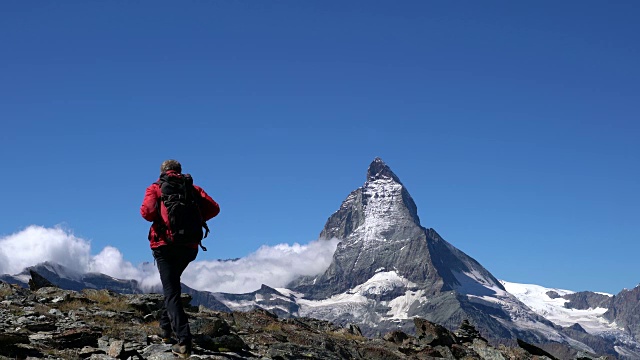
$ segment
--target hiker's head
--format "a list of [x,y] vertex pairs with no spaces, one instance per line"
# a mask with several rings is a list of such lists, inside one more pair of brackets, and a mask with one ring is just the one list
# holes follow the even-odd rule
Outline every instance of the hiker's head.
[[170,160],[165,160],[161,165],[160,169],[162,174],[163,173],[164,173],[171,170],[181,173],[182,172],[181,165],[177,160],[169,159]]

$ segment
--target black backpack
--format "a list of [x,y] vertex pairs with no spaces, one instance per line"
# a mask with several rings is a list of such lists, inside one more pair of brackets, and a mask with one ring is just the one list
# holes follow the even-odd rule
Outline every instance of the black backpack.
[[[199,203],[202,198],[193,185],[193,178],[188,174],[182,174],[175,176],[169,176],[164,172],[157,183],[160,187],[161,191],[161,200],[167,210],[169,223],[170,237],[168,241],[174,243],[181,244],[198,243],[204,252],[206,249],[201,243],[202,239],[208,235],[209,229],[200,212]],[[202,232],[204,228],[207,232]],[[165,229],[166,225],[162,224]]]

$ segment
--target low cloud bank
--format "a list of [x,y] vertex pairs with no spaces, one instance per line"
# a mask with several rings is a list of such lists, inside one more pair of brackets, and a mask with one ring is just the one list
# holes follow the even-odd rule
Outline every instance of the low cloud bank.
[[[298,276],[321,274],[330,264],[338,243],[337,240],[317,240],[305,245],[295,244],[280,244],[273,246],[262,246],[256,251],[243,258],[232,261],[193,261],[182,276],[183,283],[195,289],[216,292],[243,293],[257,290],[263,284],[275,287],[283,287]],[[91,255],[90,241],[74,236],[71,231],[59,227],[49,228],[34,225],[14,234],[0,238],[0,274],[16,274],[28,267],[47,261],[54,262],[79,272],[99,272],[120,279],[134,279],[140,282],[144,290],[156,288],[161,284],[156,266],[146,263],[137,266],[126,260],[117,248],[110,246],[105,247],[96,255]]]
[[327,269],[331,262],[338,243],[336,240],[318,240],[305,245],[293,244],[295,245],[282,244],[271,246],[262,246],[255,252],[245,257],[235,261],[196,261],[189,266],[183,275],[184,283],[194,288],[202,290],[236,293],[248,292],[259,289],[262,283],[274,287],[283,287],[291,281],[302,275],[316,275]]
[[19,232],[0,239],[0,260],[0,274],[13,274],[21,272],[24,268],[46,261],[52,261],[76,271],[87,271],[90,267],[91,259],[89,242],[75,236],[70,232],[60,227],[52,228],[46,228],[38,226],[30,226]]

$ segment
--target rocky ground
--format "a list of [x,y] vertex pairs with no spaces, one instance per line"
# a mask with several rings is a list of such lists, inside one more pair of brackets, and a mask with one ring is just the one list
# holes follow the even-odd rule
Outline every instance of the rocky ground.
[[[194,339],[193,359],[379,359],[552,359],[553,357],[536,347],[522,342],[513,347],[491,345],[466,321],[455,333],[423,319],[415,318],[416,337],[396,330],[376,339],[363,337],[358,326],[340,327],[328,322],[309,318],[281,319],[271,313],[261,310],[227,313],[189,306],[190,297],[183,295],[183,300],[187,307]],[[170,345],[161,343],[157,319],[163,297],[158,294],[123,295],[105,290],[70,291],[49,286],[31,290],[0,282],[0,359],[177,359],[170,351]],[[591,359],[585,354],[579,354],[576,358]]]

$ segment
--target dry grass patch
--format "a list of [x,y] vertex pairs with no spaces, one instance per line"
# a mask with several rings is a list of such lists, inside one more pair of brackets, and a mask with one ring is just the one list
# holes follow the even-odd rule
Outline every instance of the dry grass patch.
[[68,312],[73,310],[77,310],[84,307],[86,308],[87,302],[79,299],[72,299],[72,300],[59,303],[56,307],[56,308],[65,313],[69,313]]
[[270,332],[283,332],[283,327],[281,323],[277,322],[269,322],[264,328],[265,331]]
[[0,283],[0,297],[4,298],[5,297],[13,294],[13,290],[11,289],[11,285],[10,285],[6,283]]
[[82,358],[77,354],[79,350],[75,349],[68,349],[60,350],[54,349],[50,349],[44,352],[44,353],[50,356],[67,360],[82,360]]
[[14,316],[22,316],[25,312],[23,307],[15,305],[9,305],[7,308],[10,314]]
[[119,294],[111,292],[107,290],[95,290],[91,289],[89,290],[83,290],[82,292],[86,298],[92,301],[104,310],[117,311],[128,311],[133,309],[128,303],[127,298]]
[[344,340],[361,342],[367,340],[367,338],[363,336],[345,332],[330,331],[326,334],[335,339],[340,339]]
[[43,304],[37,303],[33,306],[35,312],[41,315],[48,315],[50,310],[51,310],[51,307],[48,306]]
[[138,338],[142,335],[159,334],[159,327],[158,322],[154,322],[143,324],[138,324],[131,322],[121,320],[123,319],[111,318],[93,318],[93,325],[100,327],[103,335],[118,339],[129,340]]

